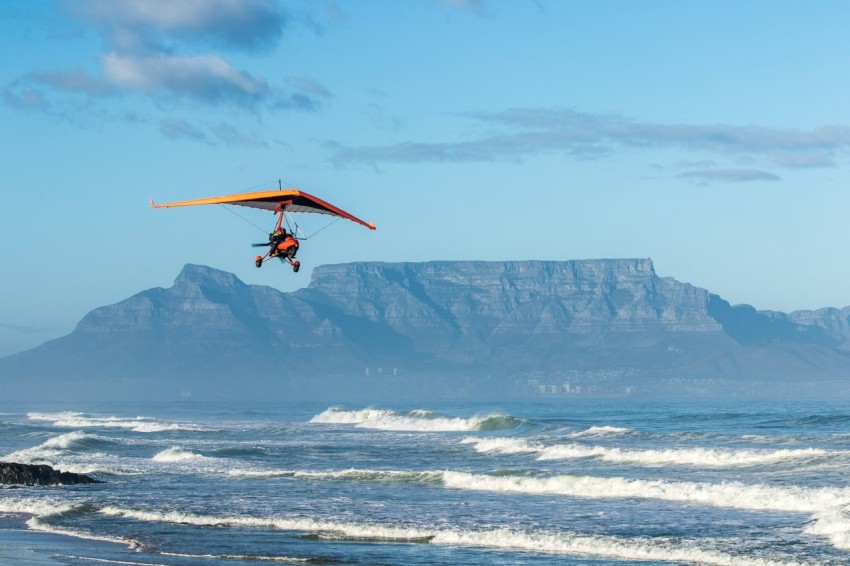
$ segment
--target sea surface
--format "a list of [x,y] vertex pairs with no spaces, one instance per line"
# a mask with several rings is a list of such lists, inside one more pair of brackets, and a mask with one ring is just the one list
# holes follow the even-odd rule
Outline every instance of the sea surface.
[[850,405],[834,402],[643,402],[632,399],[568,399],[543,403],[423,403],[415,406],[298,404],[237,405],[190,403],[17,408],[0,406],[0,460],[45,464],[95,477],[105,483],[77,486],[0,488],[0,530],[44,537],[39,544],[0,548],[0,556],[76,565],[111,564],[218,565],[286,563],[335,564],[696,564],[725,565],[850,564]]

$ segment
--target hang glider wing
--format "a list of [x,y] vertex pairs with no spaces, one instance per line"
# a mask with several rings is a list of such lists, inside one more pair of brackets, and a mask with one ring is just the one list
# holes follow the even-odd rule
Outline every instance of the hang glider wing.
[[156,205],[151,198],[150,205],[155,208],[163,208],[211,204],[222,204],[235,205],[267,210],[277,213],[282,212],[299,212],[325,214],[350,220],[373,230],[375,229],[375,224],[371,222],[366,222],[314,196],[299,190],[286,190],[263,191],[175,202]]

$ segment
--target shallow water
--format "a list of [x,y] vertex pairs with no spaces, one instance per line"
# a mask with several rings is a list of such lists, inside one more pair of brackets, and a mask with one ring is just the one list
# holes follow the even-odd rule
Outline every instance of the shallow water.
[[45,464],[105,480],[101,485],[0,489],[0,528],[23,528],[55,535],[47,552],[59,563],[224,564],[312,563],[351,564],[846,564],[850,561],[850,409],[838,403],[656,403],[586,399],[544,403],[329,407],[325,405],[233,406],[188,403],[15,409],[0,406],[0,460]]

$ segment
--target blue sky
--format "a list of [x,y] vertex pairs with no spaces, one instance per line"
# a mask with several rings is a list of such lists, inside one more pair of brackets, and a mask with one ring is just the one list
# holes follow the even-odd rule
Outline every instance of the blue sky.
[[[235,273],[244,281],[289,291],[307,285],[314,265],[353,261],[504,260],[651,257],[658,273],[708,289],[732,302],[781,311],[850,305],[850,263],[846,262],[850,203],[850,78],[846,64],[850,51],[850,4],[845,2],[513,1],[439,1],[109,0],[41,1],[0,3],[0,228],[3,288],[0,298],[0,356],[67,334],[89,310],[171,282],[185,263],[205,264]],[[278,178],[378,224],[375,233],[347,221],[333,224],[301,246],[302,273],[271,264],[257,271],[249,243],[263,240],[274,219],[270,213],[239,209],[240,218],[219,206],[153,210],[147,204],[276,187]],[[325,228],[325,216],[301,219],[308,234]]]

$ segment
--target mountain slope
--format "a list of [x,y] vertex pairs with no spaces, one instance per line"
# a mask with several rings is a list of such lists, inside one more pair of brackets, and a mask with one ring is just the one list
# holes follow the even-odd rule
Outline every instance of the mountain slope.
[[656,275],[650,259],[584,260],[580,261],[357,263],[316,267],[309,287],[290,293],[245,284],[231,274],[203,266],[186,265],[172,287],[151,289],[88,313],[70,335],[0,360],[0,376],[8,393],[26,397],[33,383],[48,384],[54,390],[106,398],[129,393],[170,398],[185,392],[214,391],[223,396],[262,395],[262,391],[317,387],[358,389],[354,379],[383,368],[411,379],[451,382],[472,377],[502,388],[532,376],[606,372],[612,376],[630,375],[640,383],[661,379],[843,379],[850,375],[850,308],[790,313],[760,312],[746,305],[734,306],[703,289]]

